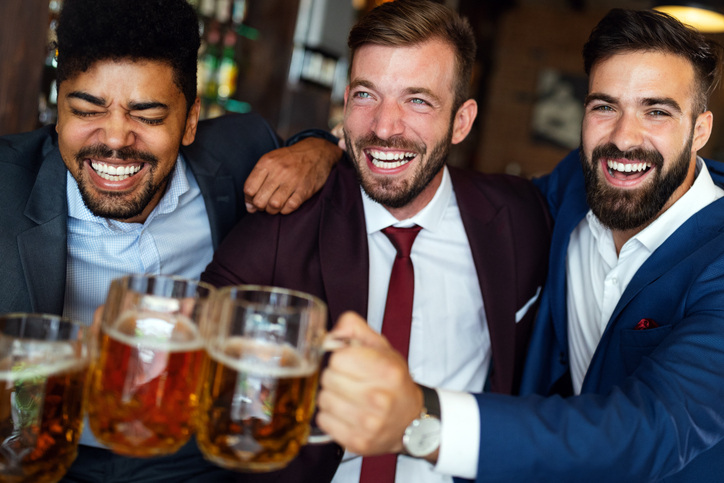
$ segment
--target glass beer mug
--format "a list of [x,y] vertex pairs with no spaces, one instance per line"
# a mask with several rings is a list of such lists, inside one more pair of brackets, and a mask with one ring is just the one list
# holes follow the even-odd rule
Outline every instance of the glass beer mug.
[[204,283],[170,276],[131,275],[112,281],[102,315],[99,352],[92,374],[88,399],[88,414],[90,426],[96,439],[117,454],[136,457],[146,457],[170,454],[176,451],[189,440],[193,432],[193,418],[197,405],[205,353],[198,326],[214,288]]
[[314,411],[321,355],[327,317],[327,307],[320,299],[303,293],[271,287],[251,286],[236,286],[218,290],[213,298],[208,317],[202,328],[208,355],[197,425],[196,441],[207,459],[220,466],[239,471],[272,471],[287,466],[307,440]]
[[90,362],[90,328],[60,316],[15,313],[0,316],[0,481],[11,483],[53,483],[59,481],[75,459],[83,421],[86,379]]

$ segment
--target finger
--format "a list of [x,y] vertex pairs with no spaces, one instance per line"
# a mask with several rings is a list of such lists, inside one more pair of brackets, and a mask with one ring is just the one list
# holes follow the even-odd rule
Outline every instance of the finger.
[[255,195],[251,198],[251,202],[257,211],[267,211],[268,213],[275,214],[278,212],[278,208],[275,212],[275,207],[270,205],[269,201],[278,187],[277,183],[274,183],[271,177],[268,177],[265,183],[261,186],[260,186]]
[[280,211],[283,215],[289,214],[297,210],[301,205],[306,198],[301,196],[296,190],[287,200],[282,207]]
[[381,348],[390,346],[384,337],[370,328],[365,319],[355,312],[347,311],[339,317],[332,331],[335,337],[345,338],[357,341],[361,344]]
[[269,175],[269,170],[263,156],[252,170],[244,184],[244,191],[247,201],[252,200]]
[[272,195],[269,199],[267,205],[267,211],[271,213],[270,209],[274,210],[275,214],[283,210],[282,209],[293,195],[294,193],[294,188],[287,183],[280,183],[276,188]]

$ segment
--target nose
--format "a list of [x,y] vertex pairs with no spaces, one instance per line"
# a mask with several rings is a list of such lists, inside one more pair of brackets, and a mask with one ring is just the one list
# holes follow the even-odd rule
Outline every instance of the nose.
[[381,102],[376,111],[375,116],[373,130],[376,135],[382,139],[388,139],[393,136],[401,134],[404,130],[403,113],[403,108],[394,100],[386,100]]
[[99,131],[99,141],[105,144],[112,149],[117,149],[132,145],[135,141],[135,133],[132,128],[130,121],[124,113],[116,112],[110,114]]
[[643,142],[643,127],[640,119],[635,114],[623,112],[615,122],[610,137],[610,141],[620,150],[625,152],[633,148],[640,147]]

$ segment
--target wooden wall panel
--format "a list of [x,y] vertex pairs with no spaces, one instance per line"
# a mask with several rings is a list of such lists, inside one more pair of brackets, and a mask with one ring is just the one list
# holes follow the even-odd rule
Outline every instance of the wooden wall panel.
[[28,131],[37,127],[38,101],[44,59],[46,50],[48,18],[48,0],[1,0],[0,5],[0,135]]

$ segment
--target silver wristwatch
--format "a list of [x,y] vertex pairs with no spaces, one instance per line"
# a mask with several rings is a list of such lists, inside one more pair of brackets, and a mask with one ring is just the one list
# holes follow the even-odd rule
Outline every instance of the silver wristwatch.
[[405,453],[411,456],[419,458],[423,458],[429,455],[438,449],[440,445],[441,431],[441,416],[438,396],[436,390],[418,384],[423,393],[423,408],[420,416],[411,422],[406,429],[404,433],[402,442]]

